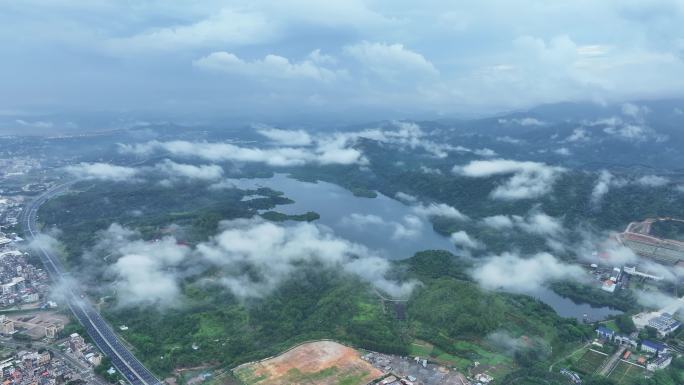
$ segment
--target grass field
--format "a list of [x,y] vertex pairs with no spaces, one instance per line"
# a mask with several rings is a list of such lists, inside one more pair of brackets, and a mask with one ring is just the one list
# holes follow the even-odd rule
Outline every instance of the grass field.
[[574,364],[574,369],[581,373],[588,374],[593,374],[603,363],[608,356],[595,351],[589,350]]
[[466,341],[458,341],[453,344],[454,354],[447,353],[438,347],[424,341],[416,340],[410,346],[410,355],[428,358],[442,365],[449,367],[454,367],[463,372],[476,361],[480,363],[481,369],[491,375],[498,377],[502,376],[511,371],[514,365],[511,357],[496,352],[487,348],[488,346]]
[[638,380],[644,378],[646,371],[643,367],[641,367],[627,363],[621,360],[613,370],[610,374],[608,378],[614,381],[620,385],[629,385],[634,384]]

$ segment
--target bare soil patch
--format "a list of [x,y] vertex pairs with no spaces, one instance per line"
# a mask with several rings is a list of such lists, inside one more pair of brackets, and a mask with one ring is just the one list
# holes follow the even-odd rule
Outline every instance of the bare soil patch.
[[318,341],[304,344],[296,347],[276,357],[257,363],[244,365],[236,369],[235,374],[245,383],[251,385],[364,385],[372,380],[381,376],[382,372],[363,360],[355,349],[330,341]]

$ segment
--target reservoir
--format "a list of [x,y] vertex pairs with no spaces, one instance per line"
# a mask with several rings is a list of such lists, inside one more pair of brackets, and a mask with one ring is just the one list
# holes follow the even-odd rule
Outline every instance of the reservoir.
[[[259,187],[266,187],[282,192],[295,203],[279,206],[274,210],[288,214],[302,214],[308,211],[314,211],[320,214],[320,219],[314,222],[332,230],[337,236],[368,247],[386,258],[395,260],[408,258],[419,251],[429,249],[442,249],[457,253],[455,246],[445,237],[435,232],[428,218],[417,214],[412,206],[378,193],[376,198],[355,197],[351,192],[337,185],[320,181],[316,183],[304,182],[290,178],[283,174],[275,174],[273,178],[253,179],[230,179],[235,186],[244,189],[253,189]],[[572,300],[562,297],[549,289],[541,289],[529,295],[549,304],[559,315],[583,320],[585,313],[590,321],[601,320],[622,312],[608,307],[594,307],[588,304],[575,304]]]

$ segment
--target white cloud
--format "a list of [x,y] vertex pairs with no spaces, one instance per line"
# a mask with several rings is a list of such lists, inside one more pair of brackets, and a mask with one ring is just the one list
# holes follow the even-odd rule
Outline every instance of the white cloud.
[[646,175],[637,179],[637,183],[644,186],[651,187],[660,187],[669,184],[670,180],[665,177],[654,175]]
[[464,249],[479,249],[485,247],[482,243],[476,239],[471,237],[467,232],[463,231],[459,231],[451,234],[450,237],[451,242],[455,244],[458,247]]
[[502,159],[495,159],[491,160],[480,160],[472,161],[468,164],[464,166],[455,166],[452,172],[465,176],[478,178],[512,174],[509,179],[495,188],[491,193],[491,197],[496,199],[511,200],[537,198],[551,191],[555,181],[565,169],[536,162],[526,161],[518,161]]
[[466,215],[462,213],[457,209],[453,207],[443,203],[431,203],[429,204],[420,204],[413,207],[413,212],[418,215],[428,217],[443,217],[463,221],[470,220]]
[[[120,306],[130,306],[143,304],[150,305],[169,306],[178,305],[181,290],[178,276],[173,270],[190,255],[190,250],[187,246],[179,245],[174,238],[168,237],[152,242],[135,239],[136,234],[128,233],[125,238],[120,240],[119,248],[111,251],[121,255],[109,268],[117,280],[117,293]],[[108,231],[116,231],[117,229],[113,227]]]
[[412,239],[416,238],[420,236],[424,229],[424,225],[422,220],[416,216],[412,215],[406,215],[401,222],[394,222],[394,231],[392,235],[392,239],[398,240],[405,239]]
[[221,179],[223,176],[223,169],[217,165],[201,165],[197,166],[188,164],[180,164],[167,159],[155,166],[156,169],[174,179],[182,178],[206,181],[215,181]]
[[192,65],[205,70],[219,71],[232,74],[271,78],[288,79],[304,78],[322,82],[332,82],[341,74],[337,71],[323,67],[313,61],[307,60],[299,62],[292,62],[284,57],[272,54],[267,55],[262,59],[251,61],[246,61],[229,52],[221,51],[217,51],[194,61]]
[[610,187],[613,180],[613,176],[610,172],[606,170],[602,170],[599,175],[597,181],[592,190],[591,197],[591,203],[595,206],[599,205],[604,196],[609,192]]
[[204,19],[191,23],[153,29],[130,37],[114,38],[105,41],[103,45],[108,52],[119,54],[148,54],[152,52],[172,52],[180,50],[217,46],[236,46],[263,42],[270,39],[276,34],[276,29],[262,13],[241,11],[234,9],[224,8]]
[[295,148],[291,147],[273,148],[264,149],[255,147],[245,147],[223,142],[214,143],[206,142],[194,142],[177,140],[168,142],[152,141],[143,144],[125,145],[120,146],[122,152],[146,155],[161,151],[165,151],[177,156],[198,158],[213,161],[259,162],[274,166],[295,166],[309,163],[332,164],[363,164],[365,161],[360,151],[346,147],[322,145],[315,149]]
[[22,119],[18,119],[14,121],[21,126],[22,126],[47,129],[52,128],[54,127],[54,123],[49,121],[27,121]]
[[109,181],[118,182],[134,181],[138,171],[136,168],[114,165],[106,163],[82,163],[65,167],[65,171],[78,178],[84,179]]
[[414,196],[400,191],[395,194],[395,197],[399,200],[405,203],[413,203],[417,202],[417,198]]
[[344,51],[359,61],[369,70],[381,77],[387,80],[397,80],[400,75],[412,74],[413,75],[426,75],[435,76],[439,74],[435,66],[422,55],[406,48],[401,44],[372,43],[367,41],[364,41],[358,44],[346,46]]
[[547,123],[532,117],[527,117],[523,118],[516,118],[508,119],[502,118],[498,119],[498,123],[504,125],[509,124],[513,124],[523,126],[543,126],[547,125]]
[[494,150],[487,148],[484,148],[480,149],[475,149],[473,152],[474,154],[485,157],[492,157],[497,155],[497,154]]
[[[209,241],[198,245],[197,251],[202,257],[223,270],[222,283],[240,297],[262,296],[269,293],[277,287],[279,283],[288,278],[302,264],[320,263],[329,268],[336,268],[355,274],[384,291],[393,296],[404,297],[409,294],[416,282],[398,283],[387,277],[390,267],[389,263],[362,246],[337,237],[328,231],[313,224],[303,223],[287,227],[256,220],[236,220],[222,223],[223,230]],[[257,277],[242,273],[244,266],[250,266]]]
[[533,212],[525,218],[518,216],[514,216],[512,217],[517,226],[527,233],[538,235],[553,237],[557,237],[563,234],[564,230],[561,220],[541,212]]
[[[288,145],[264,148],[256,147],[247,147],[225,142],[196,142],[180,140],[162,142],[154,140],[144,143],[120,145],[120,152],[142,155],[148,155],[160,152],[167,152],[178,156],[202,159],[215,162],[224,161],[253,162],[263,163],[273,166],[295,166],[307,164],[352,164],[365,165],[368,161],[360,150],[354,147],[360,139],[377,141],[402,148],[421,148],[436,157],[446,157],[449,151],[455,150],[452,146],[436,143],[430,140],[417,124],[406,122],[395,122],[386,129],[368,129],[359,131],[327,133],[313,136],[302,130],[293,131],[264,128],[260,130],[261,134],[275,141],[291,143]],[[312,140],[310,146],[303,146],[308,140]]]
[[376,228],[380,226],[386,227],[391,233],[391,239],[396,240],[413,239],[419,237],[425,229],[425,225],[421,218],[414,215],[406,215],[399,221],[389,221],[376,215],[368,214],[352,213],[342,218],[340,221],[341,226],[353,227],[359,230],[364,230],[368,228]]
[[312,144],[312,139],[308,132],[301,130],[285,130],[264,126],[257,127],[257,132],[277,144],[288,146],[306,146]]
[[485,217],[481,219],[481,223],[486,226],[497,230],[508,229],[513,228],[514,223],[511,217],[506,215],[497,215]]
[[575,128],[570,136],[568,136],[565,140],[565,141],[570,142],[582,142],[589,141],[590,137],[589,133],[586,129],[582,128]]
[[565,156],[569,156],[572,154],[570,150],[569,149],[565,147],[560,147],[562,148],[555,149],[554,152],[555,153],[559,155]]
[[548,282],[570,279],[577,280],[582,280],[586,278],[586,274],[581,267],[564,263],[547,253],[540,253],[528,258],[524,258],[511,252],[488,258],[483,264],[475,268],[472,274],[474,279],[484,288],[493,290],[498,289],[520,293],[533,293]]

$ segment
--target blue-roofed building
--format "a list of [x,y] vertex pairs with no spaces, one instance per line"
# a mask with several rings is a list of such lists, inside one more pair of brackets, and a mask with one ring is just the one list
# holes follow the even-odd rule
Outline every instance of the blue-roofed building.
[[603,339],[612,340],[614,337],[616,333],[615,331],[609,328],[602,325],[595,330],[598,336],[598,337]]
[[650,353],[662,353],[667,351],[667,347],[666,345],[661,343],[648,340],[642,340],[641,350]]
[[656,329],[661,337],[663,337],[672,332],[678,329],[681,325],[680,321],[675,320],[671,314],[667,313],[662,313],[662,314],[653,318],[649,320],[648,325]]

